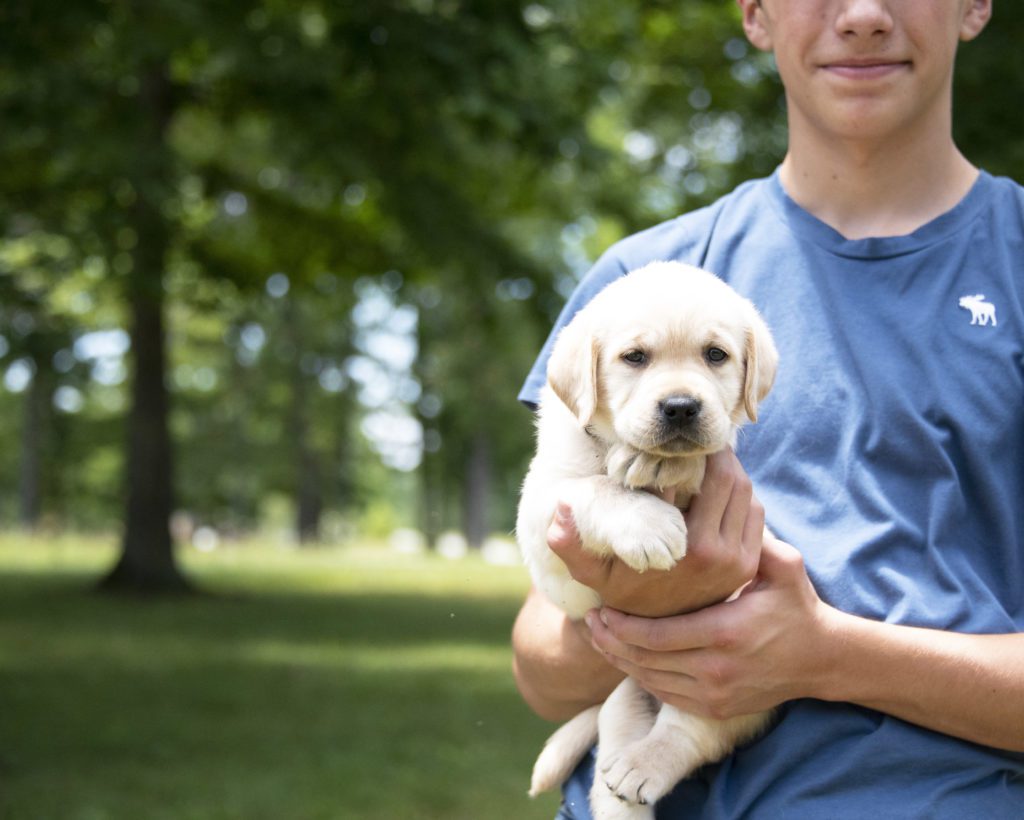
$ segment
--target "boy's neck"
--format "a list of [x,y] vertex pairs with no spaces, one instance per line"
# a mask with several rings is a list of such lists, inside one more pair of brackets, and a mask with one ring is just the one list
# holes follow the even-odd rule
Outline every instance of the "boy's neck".
[[906,235],[951,209],[965,196],[977,178],[978,172],[957,149],[947,129],[938,137],[901,141],[891,136],[884,141],[844,140],[801,140],[797,131],[791,131],[789,149],[780,169],[780,179],[789,196],[805,209],[849,239]]

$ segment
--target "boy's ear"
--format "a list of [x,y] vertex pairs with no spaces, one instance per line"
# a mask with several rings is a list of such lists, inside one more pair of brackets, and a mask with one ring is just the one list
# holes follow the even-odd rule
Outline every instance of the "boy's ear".
[[763,51],[770,51],[774,48],[771,36],[760,0],[737,0],[742,13],[744,31],[751,44]]
[[751,306],[751,319],[746,331],[745,356],[745,372],[743,394],[744,408],[748,417],[752,422],[756,422],[758,405],[766,397],[774,382],[778,364],[778,354],[768,327],[755,310]]
[[547,365],[547,381],[556,395],[577,418],[583,427],[589,424],[597,408],[598,394],[598,365],[600,350],[598,341],[583,321],[573,320],[560,332]]
[[966,7],[960,30],[960,39],[966,42],[974,39],[982,32],[992,15],[992,0],[969,0]]

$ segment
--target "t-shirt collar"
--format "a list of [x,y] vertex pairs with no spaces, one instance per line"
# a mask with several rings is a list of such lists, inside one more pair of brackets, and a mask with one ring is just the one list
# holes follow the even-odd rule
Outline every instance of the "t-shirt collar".
[[773,208],[781,220],[796,234],[839,256],[854,258],[889,258],[911,253],[946,239],[969,225],[978,215],[986,196],[985,190],[992,184],[992,177],[983,170],[962,200],[952,208],[909,234],[903,236],[848,239],[796,203],[785,190],[780,179],[780,169],[775,170],[766,189]]

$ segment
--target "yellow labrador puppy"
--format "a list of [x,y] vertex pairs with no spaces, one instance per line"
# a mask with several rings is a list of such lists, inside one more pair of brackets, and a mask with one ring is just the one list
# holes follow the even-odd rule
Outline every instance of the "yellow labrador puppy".
[[[756,409],[773,383],[778,356],[768,330],[753,306],[714,275],[682,263],[657,261],[608,285],[561,331],[552,353],[538,415],[537,451],[523,485],[516,533],[535,585],[575,620],[602,603],[595,591],[575,581],[546,543],[546,532],[559,499],[570,505],[584,548],[598,555],[615,555],[636,571],[669,569],[687,553],[687,531],[682,512],[702,483],[707,455],[733,445],[743,419],[756,420]],[[534,767],[531,795],[560,785],[599,735],[596,775],[590,798],[596,820],[653,818],[653,804],[700,765],[722,758],[737,744],[761,731],[770,716],[766,713],[719,721],[697,717],[659,703],[627,678],[600,707],[588,709],[559,729],[549,740]],[[646,490],[676,489],[674,505]]]

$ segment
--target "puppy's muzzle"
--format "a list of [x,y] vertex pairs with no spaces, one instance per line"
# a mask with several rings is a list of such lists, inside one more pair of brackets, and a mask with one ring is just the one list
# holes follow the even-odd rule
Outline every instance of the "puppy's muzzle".
[[660,422],[665,429],[675,431],[683,431],[695,425],[700,417],[702,406],[701,399],[688,395],[673,395],[662,400],[659,404]]

